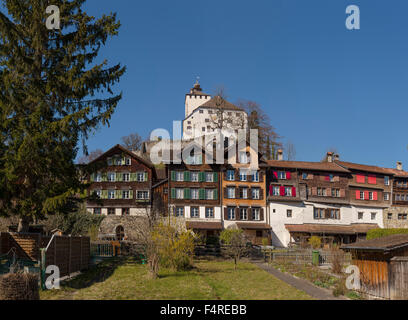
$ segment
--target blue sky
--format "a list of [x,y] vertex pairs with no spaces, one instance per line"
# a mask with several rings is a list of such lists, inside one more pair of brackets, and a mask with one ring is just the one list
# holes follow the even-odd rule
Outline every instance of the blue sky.
[[[180,0],[172,1],[89,0],[85,7],[91,15],[99,16],[103,13],[116,12],[122,24],[118,37],[113,38],[100,53],[112,63],[121,62],[127,66],[127,72],[117,89],[123,92],[123,96],[109,127],[102,128],[88,140],[89,150],[99,148],[105,150],[120,142],[122,136],[135,132],[147,137],[151,130],[159,128],[171,129],[173,120],[182,120],[184,116],[184,97],[199,75],[204,92],[213,93],[217,86],[223,85],[231,102],[243,99],[257,101],[269,115],[283,142],[290,141],[296,146],[296,160],[320,161],[327,149],[333,147],[339,151],[342,160],[393,167],[397,161],[403,161],[408,169],[407,109],[408,97],[408,2],[404,0],[339,0],[191,1]],[[346,7],[351,4],[358,5],[361,11],[361,29],[356,31],[346,30]]]

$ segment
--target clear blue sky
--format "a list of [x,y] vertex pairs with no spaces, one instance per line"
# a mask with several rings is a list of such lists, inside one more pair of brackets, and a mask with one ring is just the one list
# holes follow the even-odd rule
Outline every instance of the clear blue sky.
[[[269,115],[279,134],[295,144],[297,160],[320,161],[327,148],[334,147],[340,152],[341,160],[394,167],[397,160],[403,161],[408,170],[408,116],[408,1],[404,0],[344,0],[193,1],[173,1],[89,0],[86,9],[95,16],[115,10],[122,24],[119,36],[114,38],[101,53],[113,63],[122,62],[128,69],[118,88],[124,96],[113,117],[110,128],[101,128],[88,142],[90,151],[97,148],[105,150],[120,142],[122,136],[135,132],[145,137],[155,128],[171,129],[172,120],[182,120],[184,116],[184,95],[192,86],[198,74],[201,78],[201,84],[205,92],[213,93],[217,86],[222,85],[227,89],[228,100],[234,102],[240,99],[254,100],[260,104]],[[361,12],[361,30],[350,31],[345,28],[346,15],[345,10],[348,4],[359,5]]]

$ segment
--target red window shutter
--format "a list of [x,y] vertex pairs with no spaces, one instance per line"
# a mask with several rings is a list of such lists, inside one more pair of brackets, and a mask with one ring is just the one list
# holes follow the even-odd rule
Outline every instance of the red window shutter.
[[378,192],[373,192],[373,200],[378,200]]
[[368,191],[364,191],[364,198],[365,200],[369,200],[369,192]]
[[326,175],[325,178],[326,181],[330,181],[330,176],[328,175]]
[[291,179],[291,172],[286,172],[286,179],[289,180]]
[[356,182],[359,183],[365,183],[365,176],[360,174],[357,174],[356,177]]
[[285,196],[285,188],[286,187],[282,186],[280,188],[280,196]]
[[271,184],[269,187],[269,195],[272,196],[273,192],[273,188]]
[[278,179],[278,173],[279,172],[275,171],[273,173],[274,178],[277,179]]
[[371,184],[376,184],[376,176],[371,175],[369,176],[368,177],[368,183]]
[[356,199],[360,199],[360,192],[358,189],[356,192]]
[[293,187],[292,190],[292,196],[295,197],[296,197],[296,187]]

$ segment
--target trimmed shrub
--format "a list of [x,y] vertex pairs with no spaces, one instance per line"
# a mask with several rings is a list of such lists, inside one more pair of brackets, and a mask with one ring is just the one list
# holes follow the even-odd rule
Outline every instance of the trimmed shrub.
[[321,246],[321,238],[317,236],[313,236],[308,239],[308,243],[310,244],[313,249],[319,249]]
[[367,240],[380,238],[396,234],[408,234],[408,229],[372,229],[367,232]]

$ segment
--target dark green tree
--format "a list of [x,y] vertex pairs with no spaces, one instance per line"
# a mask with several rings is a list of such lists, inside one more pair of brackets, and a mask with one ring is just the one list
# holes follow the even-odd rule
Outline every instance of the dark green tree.
[[5,216],[16,215],[20,218],[19,231],[26,231],[30,222],[58,212],[68,213],[76,209],[76,199],[81,187],[78,170],[74,163],[80,145],[87,154],[86,142],[88,135],[103,125],[109,125],[109,121],[117,105],[121,98],[121,94],[113,94],[113,88],[119,81],[126,69],[119,64],[109,66],[106,60],[97,60],[99,51],[109,38],[118,34],[119,24],[115,14],[104,15],[97,19],[82,10],[85,0],[53,0],[52,4],[58,6],[60,13],[60,29],[49,30],[46,24],[47,18],[51,15],[45,11],[50,4],[47,0],[0,0],[3,7],[0,13],[0,197],[0,215]]

